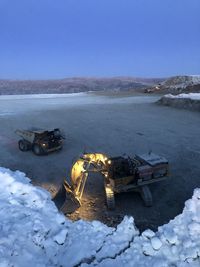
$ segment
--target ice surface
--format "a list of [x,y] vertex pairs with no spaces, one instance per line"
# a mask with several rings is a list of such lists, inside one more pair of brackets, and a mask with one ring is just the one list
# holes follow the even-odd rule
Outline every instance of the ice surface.
[[16,116],[20,114],[32,112],[41,112],[45,110],[53,110],[70,109],[76,106],[96,105],[100,104],[101,105],[124,104],[124,103],[129,104],[153,103],[160,98],[157,96],[133,96],[121,97],[97,96],[92,93],[77,93],[73,94],[51,94],[19,95],[0,95],[0,117],[11,116]]
[[100,222],[96,221],[91,222],[81,221],[73,222],[67,219],[59,212],[50,198],[50,194],[40,188],[32,186],[29,179],[22,173],[18,171],[14,172],[4,168],[0,168],[0,267],[6,266],[29,267],[55,266],[65,266],[69,267],[74,266],[100,266],[104,267],[109,266],[133,266],[142,267],[157,266],[162,267],[175,266],[179,267],[194,266],[200,266],[200,189],[195,189],[192,199],[188,200],[182,213],[167,224],[160,227],[156,233],[150,230],[146,230],[140,235],[136,228],[132,217],[125,217],[116,229],[108,227]]

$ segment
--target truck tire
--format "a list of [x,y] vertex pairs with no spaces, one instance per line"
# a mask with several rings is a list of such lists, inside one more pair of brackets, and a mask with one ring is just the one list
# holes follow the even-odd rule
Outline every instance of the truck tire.
[[106,201],[107,206],[109,210],[111,210],[115,209],[115,199],[113,190],[107,185],[105,185]]
[[19,150],[24,152],[29,150],[29,144],[26,140],[20,139],[22,140],[19,140],[18,144]]
[[140,192],[142,198],[144,202],[144,205],[147,207],[151,207],[153,204],[152,195],[150,190],[148,186],[146,185],[144,186],[142,186]]
[[44,154],[42,149],[40,145],[36,144],[34,144],[32,148],[34,154],[36,155],[40,155]]

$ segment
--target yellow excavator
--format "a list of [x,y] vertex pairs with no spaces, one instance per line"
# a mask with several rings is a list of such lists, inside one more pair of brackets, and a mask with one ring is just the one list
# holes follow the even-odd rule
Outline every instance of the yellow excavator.
[[85,186],[89,173],[98,172],[103,176],[106,199],[108,209],[115,209],[115,199],[114,195],[118,193],[131,191],[135,191],[139,192],[144,202],[145,206],[152,206],[152,196],[148,184],[158,182],[166,178],[169,173],[168,161],[163,157],[157,155],[151,152],[147,153],[149,154],[137,155],[131,158],[129,157],[108,157],[107,155],[98,153],[84,154],[76,160],[71,169],[70,179],[69,183],[65,178],[62,188],[55,198],[55,202],[59,203],[60,195],[65,195],[58,208],[66,214],[69,207],[69,199],[70,199],[79,206],[81,206],[81,201],[84,191]]

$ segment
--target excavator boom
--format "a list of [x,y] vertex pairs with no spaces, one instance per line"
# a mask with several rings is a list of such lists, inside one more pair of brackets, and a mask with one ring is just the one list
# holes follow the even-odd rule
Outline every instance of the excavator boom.
[[[76,208],[77,207],[81,206],[81,201],[83,194],[88,175],[89,172],[102,172],[105,168],[107,158],[108,159],[106,155],[99,153],[93,153],[89,154],[83,154],[73,165],[71,169],[71,172],[69,176],[70,184],[68,183],[66,179],[64,180],[63,184],[58,193],[54,199],[55,202],[57,207],[64,213],[70,213],[69,208],[70,205],[75,204]],[[69,205],[69,201],[70,202],[72,203]]]

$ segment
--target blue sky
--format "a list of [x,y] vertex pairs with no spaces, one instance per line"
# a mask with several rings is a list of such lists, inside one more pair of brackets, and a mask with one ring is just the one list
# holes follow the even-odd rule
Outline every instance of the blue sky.
[[180,74],[200,74],[200,0],[55,0],[0,0],[0,78],[21,79],[34,79],[61,78],[75,76],[129,76],[152,77],[165,77]]

